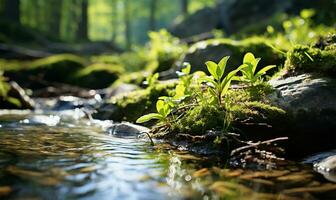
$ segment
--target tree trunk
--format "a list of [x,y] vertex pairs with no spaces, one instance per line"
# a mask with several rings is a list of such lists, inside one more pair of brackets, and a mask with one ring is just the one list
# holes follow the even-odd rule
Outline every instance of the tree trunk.
[[77,40],[81,40],[84,41],[88,40],[88,0],[82,0],[81,3],[81,15],[79,24],[77,30]]
[[181,0],[181,11],[183,16],[187,16],[188,14],[188,9],[189,1],[187,0]]
[[111,39],[113,43],[115,43],[117,35],[117,29],[118,29],[117,25],[118,20],[117,16],[118,18],[117,12],[118,8],[117,10],[117,0],[111,0],[112,6],[112,37]]
[[5,6],[4,15],[6,19],[18,24],[20,23],[20,0],[6,0],[5,2]]
[[126,49],[128,50],[130,49],[132,44],[131,39],[131,34],[130,19],[129,14],[130,10],[129,5],[129,0],[124,0],[124,14],[125,30],[125,35]]
[[53,18],[51,21],[49,33],[54,37],[56,38],[60,38],[61,32],[61,21],[63,0],[54,0],[52,1],[53,5],[51,8],[51,10]]
[[156,28],[156,16],[155,16],[156,14],[157,0],[151,0],[150,3],[150,9],[149,24],[149,30],[155,30]]

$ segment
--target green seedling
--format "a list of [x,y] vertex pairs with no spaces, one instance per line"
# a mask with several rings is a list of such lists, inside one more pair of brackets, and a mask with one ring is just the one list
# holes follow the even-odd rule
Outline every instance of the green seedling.
[[232,81],[236,76],[237,72],[246,66],[242,66],[237,69],[230,72],[224,77],[223,78],[229,56],[225,56],[227,57],[222,58],[220,62],[217,64],[214,62],[210,61],[206,62],[206,65],[208,70],[211,75],[206,77],[201,78],[202,83],[203,82],[205,81],[210,87],[209,86],[209,91],[212,96],[214,101],[212,102],[217,102],[220,107],[222,104],[222,97],[226,95],[230,86]]
[[266,73],[268,71],[276,67],[275,65],[271,65],[264,67],[258,71],[256,71],[257,67],[258,64],[261,59],[259,58],[255,58],[255,56],[251,53],[246,53],[243,59],[243,64],[241,65],[241,69],[242,75],[240,78],[241,81],[249,83],[251,85],[255,85],[263,82],[263,77]]
[[164,122],[168,125],[170,124],[168,119],[168,115],[171,113],[171,109],[169,105],[169,104],[164,101],[160,99],[159,99],[156,104],[157,113],[151,113],[143,116],[137,119],[136,123],[143,123],[147,122],[151,120],[157,120],[160,122]]

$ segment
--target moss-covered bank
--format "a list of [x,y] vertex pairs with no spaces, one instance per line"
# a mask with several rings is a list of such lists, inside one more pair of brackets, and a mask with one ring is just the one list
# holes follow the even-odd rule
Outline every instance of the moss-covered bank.
[[320,74],[328,76],[332,76],[335,77],[336,73],[336,34],[330,35],[325,38],[323,38],[316,44],[311,47],[307,46],[298,45],[293,48],[290,52],[288,52],[286,63],[285,65],[288,70],[293,73],[311,72]]

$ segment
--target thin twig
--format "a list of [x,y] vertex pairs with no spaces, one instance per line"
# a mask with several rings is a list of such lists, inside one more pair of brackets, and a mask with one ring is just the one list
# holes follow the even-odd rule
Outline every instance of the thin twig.
[[288,140],[288,137],[281,137],[273,139],[270,140],[262,141],[254,143],[252,143],[248,145],[241,147],[235,149],[231,151],[231,156],[243,151],[246,151],[248,149],[255,148],[261,145],[268,144],[279,141]]

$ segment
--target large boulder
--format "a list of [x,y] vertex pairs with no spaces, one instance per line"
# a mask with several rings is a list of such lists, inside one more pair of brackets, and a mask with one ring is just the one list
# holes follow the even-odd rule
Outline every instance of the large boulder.
[[202,9],[191,15],[174,24],[173,25],[170,30],[174,36],[176,36],[182,38],[186,38],[204,33],[210,32],[218,26],[219,22],[218,14],[218,10],[214,8],[209,7],[205,7],[207,8]]
[[336,80],[325,77],[319,77],[309,74],[302,74],[300,75],[277,79],[269,82],[275,88],[275,92],[270,98],[272,104],[283,109],[287,113],[283,117],[269,123],[268,126],[258,126],[258,123],[240,124],[239,129],[248,134],[250,139],[268,139],[287,135],[289,139],[285,146],[288,154],[291,157],[299,158],[310,154],[335,148],[336,142],[336,135],[334,131],[336,127]]
[[254,37],[239,41],[228,39],[212,39],[204,41],[199,42],[191,46],[185,55],[182,57],[181,62],[189,62],[192,67],[192,71],[207,71],[205,64],[206,61],[210,61],[219,62],[222,57],[226,56],[230,56],[230,59],[228,63],[229,69],[231,70],[241,65],[243,59],[243,55],[248,52],[253,52],[256,56],[261,58],[260,66],[272,65],[274,64],[279,65],[283,63],[285,59],[285,56],[272,48],[269,44],[272,44],[272,42],[265,38],[258,37]]
[[286,10],[291,5],[291,1],[287,0],[282,1],[272,0],[261,0],[257,1],[249,0],[226,0],[219,3],[214,7],[207,7],[198,11],[193,14],[186,17],[177,23],[172,26],[170,30],[175,36],[182,38],[186,38],[204,33],[210,32],[215,29],[222,29],[226,33],[230,34],[235,33],[249,24],[257,22],[269,18],[274,15],[274,13],[280,12]]

